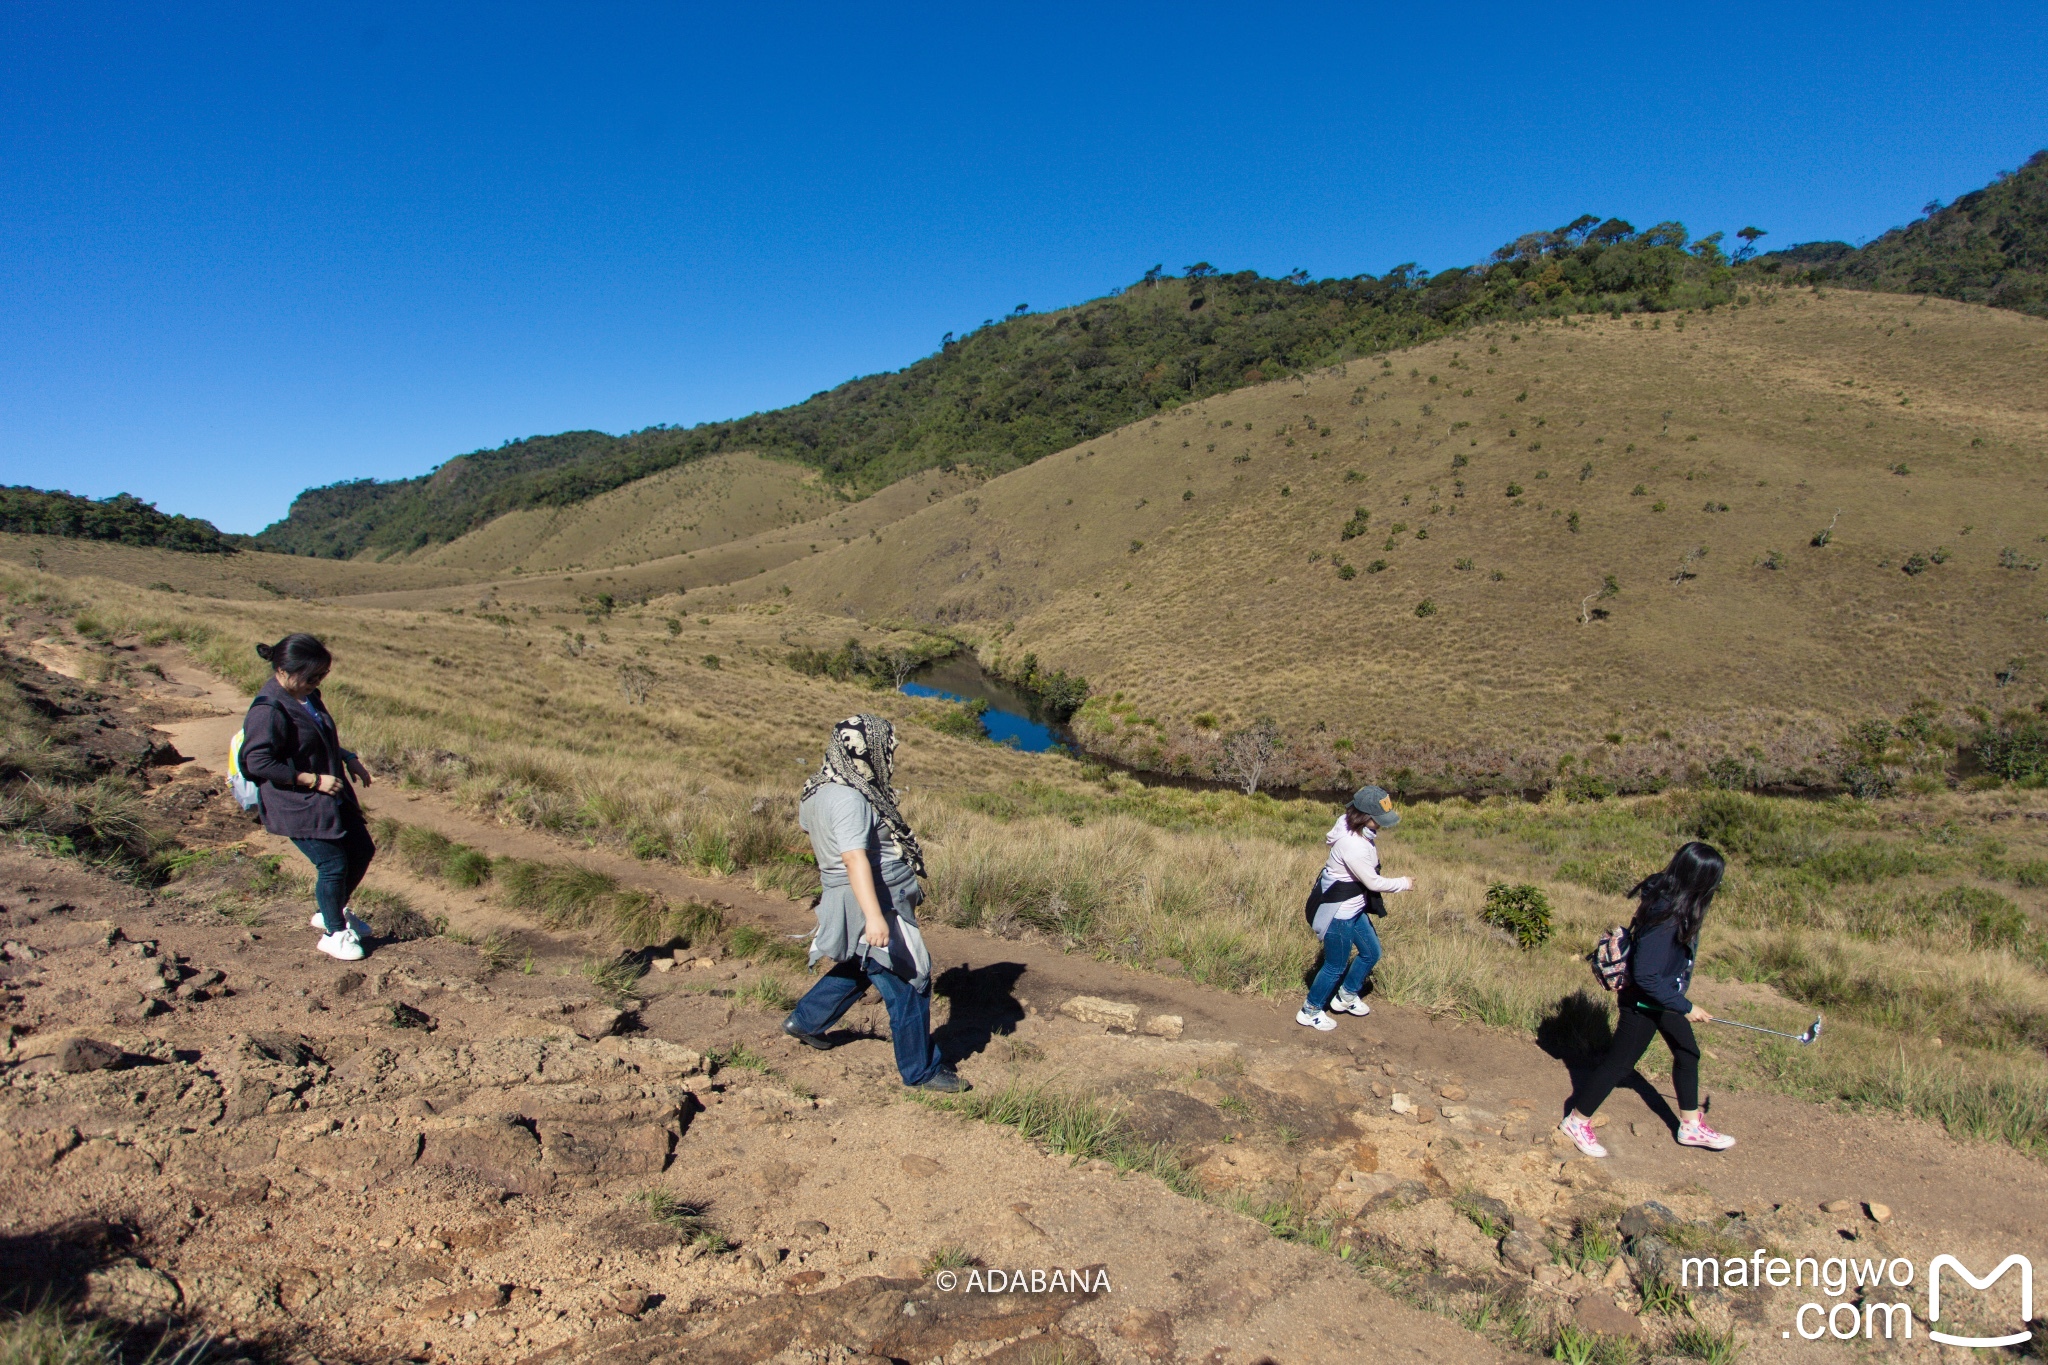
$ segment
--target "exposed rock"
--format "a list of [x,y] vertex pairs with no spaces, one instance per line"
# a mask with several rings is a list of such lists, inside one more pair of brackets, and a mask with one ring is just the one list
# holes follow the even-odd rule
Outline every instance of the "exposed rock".
[[1412,1117],[1417,1124],[1425,1125],[1435,1122],[1438,1116],[1437,1110],[1427,1104],[1414,1107]]
[[793,1234],[800,1237],[821,1237],[829,1234],[830,1230],[829,1226],[822,1221],[813,1219],[802,1220],[795,1224],[792,1230]]
[[511,1285],[485,1285],[450,1293],[426,1300],[417,1307],[416,1316],[422,1319],[432,1321],[468,1313],[484,1313],[502,1306],[508,1301]]
[[1855,1210],[1857,1206],[1855,1201],[1844,1199],[1829,1200],[1821,1206],[1824,1212],[1837,1215],[1851,1212]]
[[1445,1085],[1439,1089],[1438,1094],[1444,1100],[1455,1102],[1463,1101],[1468,1098],[1468,1093],[1465,1087],[1454,1082]]
[[624,1011],[607,1006],[592,1006],[579,1011],[568,1019],[571,1029],[580,1037],[587,1040],[594,1040],[607,1037],[614,1033],[626,1016]]
[[1170,1359],[1174,1352],[1176,1342],[1173,1320],[1166,1312],[1155,1310],[1133,1310],[1120,1321],[1114,1329],[1116,1335],[1128,1342],[1146,1358],[1156,1360]]
[[1892,1208],[1882,1203],[1871,1202],[1866,1205],[1867,1214],[1872,1221],[1882,1224],[1889,1221],[1893,1215]]
[[1601,1279],[1602,1286],[1609,1289],[1621,1288],[1629,1284],[1631,1279],[1626,1260],[1617,1256],[1611,1263]]
[[1503,1237],[1499,1245],[1502,1262],[1510,1268],[1525,1275],[1531,1274],[1539,1267],[1548,1265],[1552,1259],[1550,1250],[1525,1231],[1515,1230]]
[[1622,1236],[1630,1241],[1655,1234],[1663,1229],[1675,1226],[1682,1221],[1674,1211],[1657,1201],[1646,1201],[1626,1209],[1617,1223]]
[[1061,1013],[1082,1022],[1135,1031],[1139,1025],[1139,1008],[1133,1004],[1089,996],[1074,996],[1064,1001],[1060,1007]]
[[339,997],[346,997],[355,993],[365,985],[367,978],[363,972],[355,970],[347,970],[335,979],[333,986],[334,993]]
[[60,1158],[80,1144],[80,1136],[76,1128],[67,1126],[59,1129],[12,1134],[0,1133],[0,1169],[41,1170],[54,1166]]
[[68,1074],[76,1074],[112,1068],[121,1062],[124,1055],[121,1049],[86,1037],[76,1036],[66,1040],[59,1054],[58,1064],[61,1071]]
[[605,1306],[629,1318],[638,1319],[652,1306],[653,1298],[646,1290],[635,1287],[623,1287],[612,1291],[603,1300]]
[[1429,1189],[1418,1180],[1402,1180],[1372,1197],[1365,1205],[1361,1212],[1362,1217],[1389,1210],[1405,1209],[1424,1202],[1433,1197]]
[[1142,1031],[1149,1035],[1170,1039],[1179,1039],[1184,1031],[1184,1021],[1182,1016],[1161,1014],[1148,1017],[1143,1024]]
[[92,1314],[130,1322],[158,1321],[173,1314],[182,1302],[183,1294],[176,1280],[160,1271],[129,1261],[114,1264],[86,1275],[86,1310]]
[[427,1132],[420,1160],[422,1165],[440,1165],[469,1170],[492,1184],[522,1193],[543,1193],[553,1185],[553,1173],[539,1169],[540,1143],[534,1132],[521,1125],[502,1119],[488,1119]]
[[1414,1113],[1417,1107],[1407,1093],[1397,1091],[1391,1096],[1390,1107],[1393,1113],[1406,1115]]
[[589,1185],[601,1178],[624,1175],[648,1175],[660,1173],[668,1164],[672,1143],[670,1131],[655,1124],[619,1125],[604,1123],[567,1123],[549,1120],[536,1123],[544,1168],[573,1185]]
[[1361,1172],[1376,1172],[1379,1168],[1380,1157],[1377,1144],[1361,1141],[1353,1148],[1352,1165]]
[[1586,1294],[1574,1307],[1573,1318],[1583,1330],[1602,1336],[1647,1338],[1648,1334],[1642,1321],[1635,1315],[1620,1308],[1611,1296],[1602,1291]]
[[1675,1249],[1661,1238],[1654,1236],[1643,1236],[1632,1240],[1630,1250],[1636,1261],[1640,1280],[1662,1279],[1676,1283],[1679,1273],[1679,1256]]
[[917,1154],[908,1154],[901,1158],[900,1167],[904,1173],[915,1178],[927,1178],[938,1174],[941,1169],[939,1163],[928,1157]]

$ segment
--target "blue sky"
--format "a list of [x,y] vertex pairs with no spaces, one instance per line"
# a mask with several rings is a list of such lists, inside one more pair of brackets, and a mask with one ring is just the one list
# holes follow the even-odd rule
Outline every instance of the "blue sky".
[[101,5],[16,0],[0,10],[0,482],[138,495],[236,531],[260,529],[302,488],[347,477],[408,475],[512,436],[710,420],[789,403],[857,374],[901,367],[990,316],[1077,302],[1133,280],[1155,262],[1333,275],[1470,262],[1517,234],[1590,212],[1728,231],[1755,222],[1771,247],[1819,237],[1866,238],[1982,183],[2048,143],[2048,8],[2040,6],[1502,7],[946,6]]

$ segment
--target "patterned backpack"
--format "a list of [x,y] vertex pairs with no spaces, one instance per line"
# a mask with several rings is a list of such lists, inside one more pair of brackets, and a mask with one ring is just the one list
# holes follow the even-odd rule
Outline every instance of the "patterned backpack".
[[1596,978],[1605,989],[1618,992],[1629,984],[1631,973],[1630,963],[1633,946],[1632,932],[1628,927],[1617,926],[1603,934],[1588,959]]

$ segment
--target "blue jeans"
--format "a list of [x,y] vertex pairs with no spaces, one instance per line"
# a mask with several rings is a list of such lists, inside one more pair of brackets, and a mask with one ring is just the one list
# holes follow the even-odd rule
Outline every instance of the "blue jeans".
[[296,838],[292,841],[314,866],[317,876],[315,893],[317,905],[328,933],[335,933],[346,927],[345,911],[355,890],[363,879],[376,852],[375,846],[366,827],[358,820],[348,828],[340,839]]
[[1358,995],[1381,956],[1381,947],[1368,914],[1362,912],[1350,919],[1332,921],[1325,938],[1323,964],[1313,980],[1306,1001],[1309,1008],[1325,1009],[1340,986],[1346,994]]
[[792,1026],[805,1034],[824,1034],[862,997],[869,983],[876,988],[887,1008],[897,1066],[905,1086],[916,1086],[944,1068],[943,1060],[930,1035],[928,993],[920,993],[892,970],[850,959],[839,963],[812,986],[789,1017]]

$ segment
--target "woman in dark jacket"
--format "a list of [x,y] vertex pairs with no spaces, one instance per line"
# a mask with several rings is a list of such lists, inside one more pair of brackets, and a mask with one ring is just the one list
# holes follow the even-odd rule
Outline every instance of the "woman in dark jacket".
[[1631,889],[1640,902],[1631,931],[1630,979],[1619,995],[1620,1018],[1608,1056],[1579,1084],[1560,1128],[1584,1154],[1600,1158],[1609,1154],[1596,1136],[1590,1119],[1620,1081],[1633,1071],[1654,1037],[1661,1032],[1673,1057],[1673,1083],[1679,1108],[1678,1143],[1719,1151],[1734,1146],[1735,1139],[1715,1131],[1700,1117],[1698,1089],[1700,1051],[1691,1026],[1713,1018],[1687,998],[1701,924],[1725,869],[1724,859],[1713,847],[1697,841],[1681,846],[1667,867]]
[[347,909],[376,851],[349,778],[371,785],[372,777],[355,754],[341,747],[335,722],[325,707],[319,689],[333,662],[323,642],[308,634],[293,634],[273,645],[257,645],[257,654],[271,664],[275,673],[254,699],[244,722],[240,759],[244,777],[260,786],[262,823],[269,832],[291,839],[315,866],[317,911],[311,925],[322,930],[318,950],[342,961],[361,960],[367,927]]

